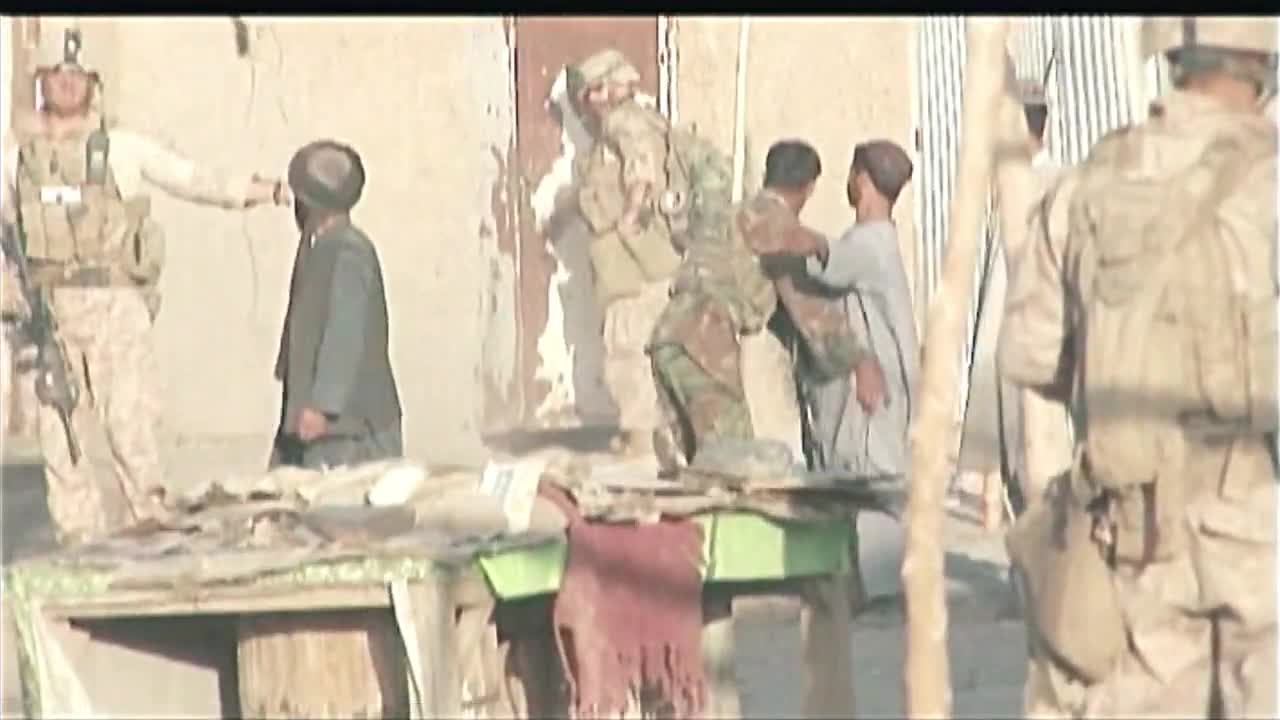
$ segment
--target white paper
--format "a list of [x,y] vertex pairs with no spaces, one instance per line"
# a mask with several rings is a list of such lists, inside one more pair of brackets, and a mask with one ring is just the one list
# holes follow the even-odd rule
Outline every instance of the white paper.
[[482,476],[480,488],[483,493],[500,498],[510,532],[522,532],[528,529],[540,479],[547,462],[546,458],[531,458],[511,463],[500,463],[490,462],[486,467]]
[[42,204],[63,205],[72,205],[79,204],[82,199],[80,188],[75,186],[42,186],[40,190],[40,200]]

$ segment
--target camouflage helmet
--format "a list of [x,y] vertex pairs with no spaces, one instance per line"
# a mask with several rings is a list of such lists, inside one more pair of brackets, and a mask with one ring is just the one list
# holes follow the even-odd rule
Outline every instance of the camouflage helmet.
[[1154,17],[1144,20],[1142,47],[1144,56],[1165,53],[1173,69],[1175,81],[1188,72],[1218,70],[1235,75],[1257,84],[1261,95],[1274,88],[1277,50],[1276,22],[1273,18],[1257,17],[1188,17]]
[[1147,56],[1194,47],[1212,48],[1221,51],[1249,52],[1273,56],[1277,51],[1276,24],[1274,18],[1258,17],[1165,17],[1148,17],[1143,21],[1142,44],[1143,55]]
[[639,82],[640,77],[639,73],[623,54],[615,49],[607,48],[593,54],[566,69],[567,89],[571,98],[578,99],[587,88],[598,82],[612,82],[624,84]]
[[296,198],[307,206],[340,212],[347,212],[360,200],[365,182],[365,172],[360,156],[353,148],[333,140],[320,140],[308,144],[297,151],[290,162],[288,170],[288,183]]

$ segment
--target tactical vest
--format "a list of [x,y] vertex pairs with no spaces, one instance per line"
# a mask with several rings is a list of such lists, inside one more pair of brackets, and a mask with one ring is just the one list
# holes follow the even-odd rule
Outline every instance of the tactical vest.
[[27,133],[21,140],[15,183],[25,250],[32,263],[33,280],[46,285],[155,285],[163,260],[163,240],[154,224],[149,222],[149,200],[143,197],[126,202],[122,197],[109,162],[109,141],[105,130],[90,127],[82,133],[55,140],[42,133]]
[[[1118,491],[1173,478],[1169,492],[1177,492],[1177,479],[1185,470],[1189,445],[1198,437],[1272,433],[1276,424],[1276,289],[1272,278],[1269,287],[1248,287],[1258,276],[1248,265],[1267,261],[1265,246],[1222,227],[1222,203],[1243,190],[1241,181],[1276,152],[1275,139],[1218,135],[1190,165],[1176,173],[1143,168],[1146,158],[1168,158],[1187,153],[1187,139],[1153,125],[1137,130],[1121,131],[1101,141],[1085,164],[1068,212],[1071,256],[1067,261],[1082,308],[1075,331],[1078,360],[1076,389],[1089,476],[1100,488]],[[1264,232],[1269,220],[1249,217]]]

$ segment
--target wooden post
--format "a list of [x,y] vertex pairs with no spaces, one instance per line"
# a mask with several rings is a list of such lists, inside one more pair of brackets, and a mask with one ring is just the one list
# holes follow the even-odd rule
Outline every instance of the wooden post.
[[1008,19],[967,19],[967,43],[961,149],[940,286],[929,310],[922,381],[921,406],[911,425],[911,439],[913,476],[908,507],[906,547],[902,573],[905,588],[907,619],[904,678],[906,715],[913,718],[940,718],[949,716],[950,694],[946,636],[947,615],[942,550],[942,494],[946,485],[960,370],[956,352],[962,346],[966,315],[973,292],[974,268],[992,170],[994,137],[992,123],[1003,85]]

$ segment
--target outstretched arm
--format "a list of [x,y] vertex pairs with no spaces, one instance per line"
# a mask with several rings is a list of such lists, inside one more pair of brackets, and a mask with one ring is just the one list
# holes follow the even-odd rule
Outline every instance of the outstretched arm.
[[843,293],[855,290],[869,290],[882,284],[886,268],[881,248],[875,245],[874,238],[860,236],[860,229],[855,227],[843,237],[830,245],[825,257],[812,256],[807,259],[806,269],[810,277],[828,289]]
[[257,176],[228,176],[199,166],[192,161],[139,134],[125,130],[116,130],[111,133],[113,152],[125,157],[135,158],[142,178],[175,196],[192,202],[232,209],[242,209],[270,202],[286,204],[287,194],[279,181],[263,179]]

